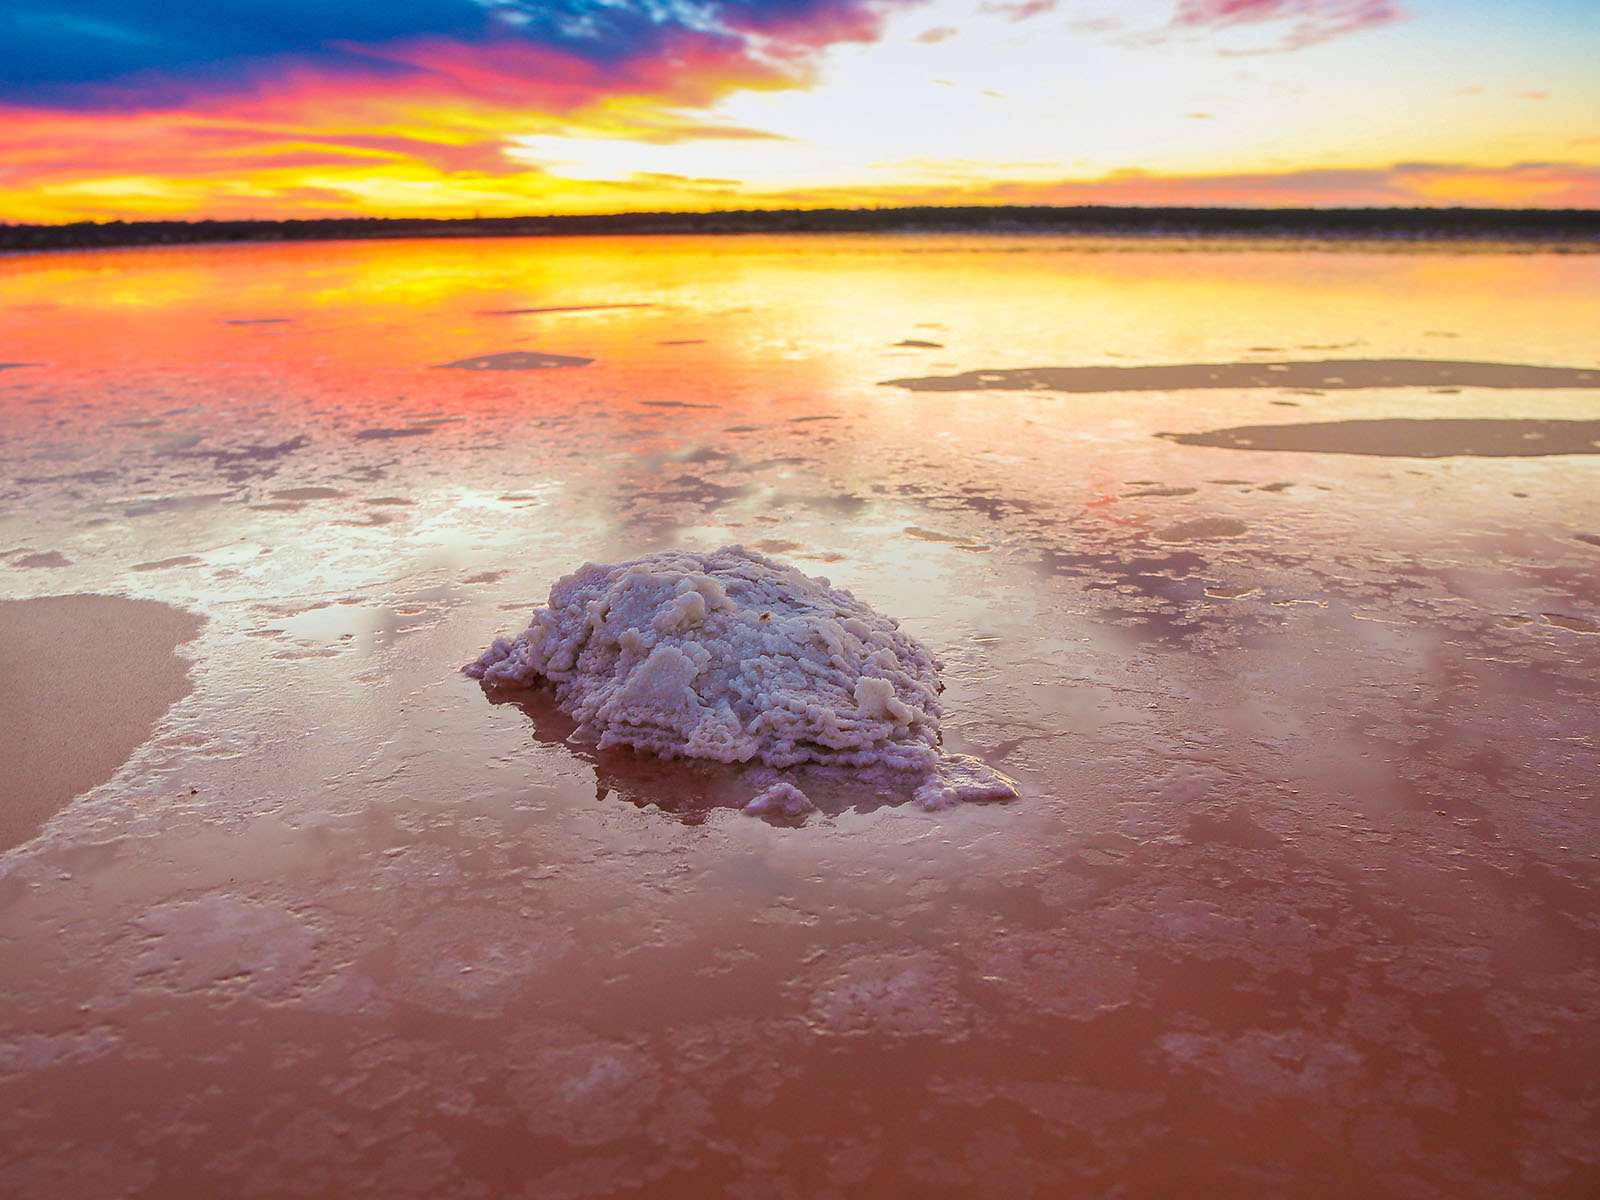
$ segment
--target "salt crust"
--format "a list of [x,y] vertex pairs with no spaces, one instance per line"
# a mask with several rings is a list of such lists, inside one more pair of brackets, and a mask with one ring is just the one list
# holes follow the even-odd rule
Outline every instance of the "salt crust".
[[[553,683],[558,705],[578,722],[578,734],[604,748],[625,746],[658,754],[784,768],[810,764],[904,778],[923,807],[940,808],[965,800],[1012,798],[1015,785],[977,760],[939,751],[939,664],[926,647],[847,592],[743,547],[729,546],[711,552],[669,551],[615,564],[588,564],[557,582],[528,629],[514,639],[499,638],[465,671],[489,687]],[[797,786],[763,789],[747,811],[799,814],[810,804]]]
[[801,818],[816,810],[815,805],[803,791],[788,781],[778,780],[761,790],[744,805],[743,811],[750,815]]

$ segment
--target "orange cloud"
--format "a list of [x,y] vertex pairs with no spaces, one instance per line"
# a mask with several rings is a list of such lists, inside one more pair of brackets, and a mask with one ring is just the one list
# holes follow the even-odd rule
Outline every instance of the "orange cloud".
[[514,60],[464,61],[446,47],[414,51],[414,62],[433,83],[421,88],[416,76],[379,81],[329,80],[301,73],[282,80],[271,93],[211,103],[196,111],[116,113],[0,111],[0,185],[7,194],[6,218],[26,222],[151,217],[471,216],[539,213],[921,204],[1009,204],[1292,207],[1451,206],[1600,208],[1600,167],[1570,162],[1531,162],[1497,166],[1414,162],[1360,169],[1308,169],[1203,175],[1164,175],[1129,170],[1094,179],[1049,179],[1046,164],[988,164],[971,160],[885,164],[878,178],[893,180],[896,171],[938,181],[920,184],[861,183],[781,191],[761,190],[730,179],[696,179],[657,171],[617,180],[575,180],[555,175],[509,149],[530,135],[603,137],[658,144],[709,138],[762,138],[760,130],[706,123],[691,110],[724,88],[781,85],[784,81],[742,60],[729,63],[711,44],[695,49],[706,61],[686,66],[687,79],[655,63],[613,80],[584,63],[555,59],[538,80],[542,109],[529,111],[501,93],[509,79],[537,69],[518,48]]
[[448,43],[411,45],[404,51],[410,72],[381,78],[325,77],[309,70],[291,71],[268,90],[241,97],[214,96],[186,110],[80,112],[0,107],[0,182],[7,194],[7,219],[53,221],[141,215],[296,215],[309,195],[320,212],[374,211],[372,206],[390,204],[405,212],[471,213],[486,203],[484,179],[499,180],[495,211],[523,211],[549,202],[550,183],[534,165],[505,155],[517,138],[535,134],[615,137],[650,143],[771,136],[756,130],[707,122],[693,113],[731,90],[794,86],[797,67],[729,53],[721,39],[685,37],[666,57],[643,60],[613,71],[536,46],[506,45],[487,55]]
[[[759,197],[764,203],[818,206],[883,205],[1095,205],[1145,207],[1417,207],[1600,208],[1600,166],[1566,163],[1524,163],[1492,168],[1459,164],[1405,163],[1366,169],[1311,169],[1208,175],[1156,175],[1130,169],[1101,178],[1048,181],[986,181],[970,170],[970,164],[952,164],[951,181],[934,185],[828,189],[824,191],[793,191]],[[967,167],[967,182],[958,182],[954,176]]]
[[[487,13],[467,0],[433,0],[370,18],[303,0],[289,14],[299,25],[256,46],[247,30],[165,20],[161,11],[123,3],[116,11],[143,12],[151,36],[100,49],[135,54],[101,79],[95,63],[61,55],[0,85],[0,177],[8,220],[55,221],[123,216],[305,215],[307,207],[325,214],[518,212],[590,202],[591,187],[557,182],[510,150],[530,135],[602,137],[649,143],[772,136],[696,116],[729,92],[804,87],[826,45],[876,38],[886,9],[909,0],[718,0],[597,4],[587,0],[498,6],[472,33],[427,33],[418,22],[443,30],[463,11]],[[368,28],[399,35],[372,42],[304,41],[316,29]],[[509,25],[500,17],[512,7],[527,20]]]

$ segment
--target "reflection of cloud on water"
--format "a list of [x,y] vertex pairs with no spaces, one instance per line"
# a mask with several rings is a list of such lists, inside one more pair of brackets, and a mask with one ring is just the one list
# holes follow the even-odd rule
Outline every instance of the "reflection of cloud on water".
[[1403,419],[1395,418],[1271,426],[1243,426],[1190,434],[1158,434],[1182,445],[1249,450],[1327,453],[1393,457],[1437,458],[1459,456],[1482,457],[1528,457],[1600,453],[1600,421],[1507,419]]
[[1157,530],[1153,535],[1156,540],[1166,542],[1208,541],[1241,537],[1249,532],[1249,527],[1243,522],[1232,518],[1210,517],[1201,517],[1176,523]]
[[275,474],[282,459],[310,445],[310,438],[302,434],[280,442],[247,444],[229,449],[182,451],[176,456],[211,460],[218,474],[232,482],[239,483],[255,477],[268,477]]
[[386,440],[425,435],[435,431],[436,426],[424,425],[422,426],[392,427],[380,427],[368,428],[357,431],[352,435],[356,440]]
[[480,310],[479,315],[500,316],[538,315],[547,314],[573,314],[615,310],[648,308],[656,306],[648,302],[626,302],[583,305],[528,307]]
[[1412,359],[1338,359],[1334,360],[1179,364],[1123,367],[1087,366],[973,370],[955,375],[888,380],[883,385],[921,391],[1026,390],[1083,393],[1241,388],[1295,388],[1344,389],[1440,386],[1534,389],[1600,388],[1600,370],[1515,364]]
[[593,362],[593,358],[526,351],[513,351],[480,355],[435,365],[440,368],[474,370],[531,370],[586,366]]

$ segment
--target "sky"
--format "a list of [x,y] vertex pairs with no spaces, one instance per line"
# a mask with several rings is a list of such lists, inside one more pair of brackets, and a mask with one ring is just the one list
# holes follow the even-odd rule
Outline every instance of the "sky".
[[1600,207],[1600,6],[1593,0],[1029,0],[52,0],[8,0],[0,14],[0,221],[48,223],[105,219],[487,215],[923,204]]

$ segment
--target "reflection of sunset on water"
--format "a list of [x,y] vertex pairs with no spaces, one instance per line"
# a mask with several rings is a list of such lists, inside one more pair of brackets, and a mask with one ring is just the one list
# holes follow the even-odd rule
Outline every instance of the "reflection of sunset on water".
[[[31,727],[61,749],[137,692],[150,740],[15,836],[0,870],[0,1190],[12,1195],[766,1195],[778,1179],[801,1195],[1294,1195],[1582,1195],[1593,1167],[1595,754],[1597,454],[1514,437],[1600,422],[1597,254],[1005,238],[771,237],[336,243],[31,255],[0,260],[0,651],[49,656],[35,614],[83,608],[101,635],[41,664],[71,674]],[[582,563],[739,542],[849,590],[943,659],[943,743],[1020,781],[1019,799],[931,813],[849,777],[815,783],[821,814],[788,823],[745,816],[731,771],[579,745],[545,692],[487,698],[457,671]],[[1504,457],[1473,457],[1439,438],[1488,434]],[[1424,458],[1383,439],[1399,423],[1423,438]]]

